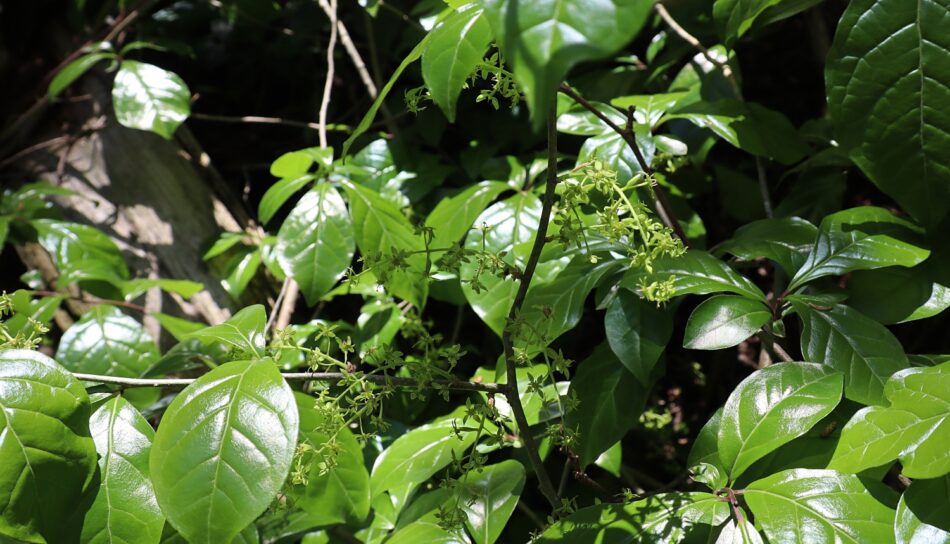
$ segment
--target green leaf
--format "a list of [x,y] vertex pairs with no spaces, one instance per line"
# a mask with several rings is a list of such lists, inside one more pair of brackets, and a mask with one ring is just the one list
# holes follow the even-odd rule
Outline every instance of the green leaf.
[[912,544],[916,543],[943,544],[950,543],[950,475],[938,479],[924,480],[915,480],[903,494],[898,504],[895,523],[896,544]]
[[705,294],[721,292],[732,292],[748,298],[767,301],[763,292],[749,280],[737,273],[725,263],[703,250],[690,250],[680,257],[661,257],[654,262],[654,271],[651,275],[639,268],[631,269],[623,279],[621,285],[629,289],[636,290],[641,279],[673,280],[676,296],[691,294]]
[[181,341],[189,334],[205,328],[205,324],[158,312],[149,314],[160,323],[162,327],[174,337],[176,341]]
[[735,295],[718,295],[705,300],[692,312],[687,323],[683,346],[689,349],[710,350],[724,349],[735,346],[757,333],[772,317],[770,309],[759,301]]
[[752,483],[745,489],[744,497],[755,516],[756,521],[770,542],[824,543],[831,542],[863,542],[886,543],[894,541],[893,525],[895,516],[894,510],[877,499],[856,476],[842,474],[828,470],[795,469],[778,473]]
[[521,310],[521,317],[533,333],[524,341],[526,349],[543,348],[579,323],[584,312],[584,304],[589,294],[603,277],[619,270],[623,263],[618,260],[604,260],[592,266],[588,256],[578,256],[573,259],[552,281],[530,287]]
[[908,2],[898,0],[856,0],[849,4],[843,15],[827,58],[825,73],[828,104],[837,139],[868,178],[928,228],[936,225],[947,213],[950,200],[950,156],[945,152],[950,145],[950,120],[943,113],[950,102],[947,90],[950,83],[950,37],[945,30],[947,0]]
[[350,149],[355,140],[369,129],[373,122],[379,109],[397,81],[406,68],[421,57],[431,36],[428,32],[423,39],[416,45],[393,72],[390,78],[387,82],[380,90],[378,95],[366,113],[351,134],[343,144],[341,153],[341,157],[348,157]]
[[341,180],[348,195],[356,242],[364,258],[382,259],[384,267],[393,267],[389,262],[395,252],[412,253],[404,258],[407,267],[393,271],[382,281],[391,294],[408,301],[418,307],[423,307],[428,292],[427,270],[424,239],[415,234],[411,225],[405,215],[391,203],[382,198],[378,193],[347,180]]
[[227,275],[221,282],[226,291],[235,299],[239,298],[253,279],[259,268],[262,261],[262,255],[260,247],[250,246],[242,246],[231,258],[224,267]]
[[799,160],[809,152],[808,148],[801,140],[794,127],[784,115],[754,103],[748,103],[730,99],[725,99],[714,102],[701,101],[678,108],[668,115],[665,119],[686,119],[700,127],[709,129],[732,145],[754,155],[774,159],[784,164],[791,164]]
[[738,523],[734,520],[730,520],[728,524],[723,529],[716,540],[716,544],[763,544],[763,540],[761,536],[755,529],[749,521],[743,518],[738,521]]
[[[294,194],[315,180],[315,176],[307,174],[297,177],[281,179],[273,184],[265,193],[261,199],[258,208],[258,218],[261,224],[267,225],[270,221],[288,199]],[[209,258],[206,253],[205,258]]]
[[525,483],[526,475],[522,464],[513,460],[507,460],[496,464],[487,466],[478,471],[469,472],[461,478],[460,506],[466,513],[466,525],[477,544],[492,544],[497,541],[516,507]]
[[857,412],[844,428],[829,468],[854,473],[900,459],[903,474],[912,478],[935,478],[950,473],[950,457],[947,453],[950,442],[950,362],[933,367],[907,369],[893,375],[887,382],[885,393],[890,403],[889,407],[874,406],[865,408]]
[[925,263],[914,268],[892,267],[869,271],[856,271],[852,273],[847,284],[848,304],[857,310],[883,324],[903,323],[927,318],[938,314],[950,307],[950,287],[934,281],[935,274],[929,265],[934,261],[932,257]]
[[189,116],[191,93],[187,86],[178,75],[153,65],[125,59],[121,64],[113,85],[112,93],[114,110],[119,123],[126,127],[150,131],[170,140],[178,127]]
[[104,46],[101,50],[87,53],[72,61],[56,74],[56,76],[51,80],[47,90],[47,96],[52,99],[60,95],[63,91],[84,74],[101,61],[117,58],[115,53],[106,50]]
[[549,526],[537,541],[540,544],[596,543],[605,544],[631,544],[647,542],[676,543],[684,540],[703,542],[711,541],[717,527],[729,518],[729,505],[711,493],[694,492],[690,493],[667,493],[655,495],[629,504],[606,503],[583,508]]
[[822,0],[716,0],[713,7],[713,15],[719,34],[723,39],[726,46],[732,48],[737,40],[753,28],[788,17],[812,6]]
[[884,404],[884,384],[891,375],[910,365],[900,343],[886,328],[875,321],[846,306],[838,304],[827,310],[818,310],[809,305],[792,301],[793,306],[801,318],[803,326],[801,337],[801,351],[805,359],[827,365],[844,373],[846,397],[862,404]]
[[784,444],[803,434],[832,411],[841,399],[843,379],[841,374],[821,365],[810,363],[780,363],[757,371],[741,382],[730,395],[725,405],[718,432],[718,456],[731,481],[735,481],[742,472],[754,462]]
[[582,468],[597,460],[598,456],[619,440],[636,424],[645,405],[648,388],[640,383],[617,359],[605,343],[598,346],[593,353],[579,365],[570,385],[569,396],[575,396],[581,403],[565,415],[565,425],[579,433],[578,445],[574,449]]
[[292,392],[270,359],[226,363],[199,378],[174,399],[166,411],[156,434],[149,460],[150,472],[158,501],[170,524],[192,544],[209,544],[230,541],[268,507],[281,488],[290,468],[298,431],[298,414]]
[[637,379],[644,386],[652,385],[654,368],[671,337],[673,325],[670,313],[660,309],[653,303],[644,300],[626,290],[620,290],[610,303],[605,314],[604,325],[606,336],[611,349],[621,362]]
[[[502,182],[486,181],[471,186],[454,196],[442,199],[425,219],[425,226],[433,229],[433,237],[430,244],[433,250],[449,247],[457,243],[465,237],[478,217],[491,202],[500,194],[511,187]],[[432,261],[439,259],[445,253],[442,251],[432,251]]]
[[522,2],[515,0],[481,0],[482,5],[502,54],[513,67],[515,78],[524,91],[535,129],[542,127],[557,88],[573,66],[581,62],[608,57],[624,46],[635,37],[651,13],[652,2],[617,0],[592,3],[582,0],[563,0],[556,2]]
[[197,339],[207,343],[222,343],[239,352],[259,356],[264,352],[266,315],[263,305],[252,305],[241,310],[222,324],[208,327],[188,335],[186,339]]
[[622,445],[619,441],[599,455],[594,464],[599,467],[618,478],[621,478],[622,454]]
[[283,178],[300,178],[305,176],[316,162],[321,170],[328,168],[332,165],[333,157],[333,148],[327,148],[311,147],[285,153],[276,159],[271,165],[269,171],[274,177]]
[[84,489],[90,482],[96,468],[96,449],[88,427],[89,399],[83,386],[53,360],[37,352],[22,350],[0,351],[0,483],[0,535],[27,542],[41,543],[62,541],[63,520],[73,513]]
[[355,245],[353,227],[345,203],[337,190],[326,182],[316,186],[299,201],[282,225],[277,236],[277,257],[281,267],[297,282],[308,303],[312,306],[331,289],[348,268],[355,252]]
[[705,463],[712,465],[720,469],[723,473],[725,469],[720,459],[718,452],[718,436],[723,412],[723,408],[719,407],[713,414],[700,430],[690,450],[687,463],[690,467]]
[[157,501],[149,476],[148,460],[154,432],[148,422],[134,407],[121,397],[113,397],[99,407],[88,421],[99,457],[100,485],[94,501],[85,515],[81,538],[81,542],[136,542],[156,544],[160,541],[165,520]]
[[150,338],[140,323],[117,308],[106,305],[99,305],[92,308],[77,322],[66,330],[57,349],[56,358],[65,368],[73,372],[126,377],[140,377],[149,366],[159,359],[160,354],[154,340]]
[[925,260],[930,254],[929,250],[919,247],[914,239],[917,227],[881,208],[867,206],[844,210],[828,216],[822,221],[816,241],[805,262],[792,279],[788,290],[794,290],[806,283],[818,278],[830,275],[840,275],[857,270],[866,270],[892,266],[913,267]]
[[457,99],[468,78],[482,59],[492,38],[491,29],[481,10],[470,5],[450,15],[430,32],[430,36],[422,56],[422,75],[433,101],[440,107],[450,122],[454,122]]
[[635,108],[634,115],[634,122],[652,127],[658,124],[664,113],[675,107],[681,100],[687,96],[688,92],[672,92],[674,93],[622,96],[611,99],[610,104],[625,111],[631,107]]
[[743,260],[751,261],[759,257],[765,257],[779,264],[788,275],[794,274],[805,262],[819,230],[806,220],[795,217],[778,219],[765,219],[749,223],[737,229],[732,238],[716,246],[716,254],[729,253]]
[[187,300],[203,290],[205,288],[202,283],[186,280],[167,279],[157,278],[141,278],[122,282],[121,289],[124,297],[128,300],[136,298],[150,289],[157,287],[163,291],[180,295]]
[[[306,483],[293,485],[289,494],[295,505],[310,514],[313,526],[330,525],[341,523],[360,523],[369,515],[370,505],[369,475],[363,463],[362,447],[347,427],[337,429],[330,425],[325,416],[315,408],[316,398],[298,392],[294,394],[300,417],[300,443],[313,448],[302,456],[302,462],[310,464],[306,476]],[[332,441],[328,429],[335,431]]]
[[461,528],[455,528],[450,531],[442,527],[434,517],[428,517],[414,522],[396,531],[386,540],[386,544],[415,544],[423,542],[430,544],[466,544],[470,541]]
[[115,243],[103,232],[91,226],[47,219],[31,220],[31,225],[37,230],[39,243],[50,255],[58,268],[63,268],[70,263],[84,261],[100,261],[110,268],[114,275],[122,279],[128,279],[128,271],[123,257]]
[[385,491],[395,489],[401,486],[418,484],[424,482],[455,459],[460,458],[462,453],[475,442],[477,433],[466,429],[456,434],[455,427],[463,427],[463,420],[455,417],[446,417],[429,424],[416,427],[398,438],[376,458],[371,475],[371,496],[374,497]]

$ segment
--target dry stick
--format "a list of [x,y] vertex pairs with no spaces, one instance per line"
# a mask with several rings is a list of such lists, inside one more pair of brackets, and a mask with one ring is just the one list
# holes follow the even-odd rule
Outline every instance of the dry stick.
[[555,510],[559,506],[558,493],[539,456],[537,446],[531,434],[519,393],[511,328],[517,319],[526,297],[527,291],[540,257],[546,238],[546,234],[555,198],[555,191],[558,179],[557,164],[557,141],[556,114],[553,106],[549,112],[547,121],[548,129],[548,176],[538,228],[531,252],[524,269],[517,293],[508,314],[502,337],[506,367],[508,390],[506,395],[519,431],[519,435],[523,444],[529,461],[538,478],[541,491]]
[[[338,34],[337,7],[337,0],[330,0],[326,11],[329,18],[331,27],[330,36],[327,48],[327,70],[318,119],[318,132],[320,148],[328,148],[326,124],[328,109],[330,101],[335,70],[334,53]],[[283,303],[279,305],[275,303],[275,308],[271,311],[278,313],[273,325],[278,329],[285,329],[289,324],[296,305],[300,290],[299,285],[294,279],[288,276],[285,280],[281,290],[284,294]],[[321,0],[321,4],[325,3]]]
[[241,123],[268,124],[302,128],[319,131],[321,126],[318,123],[290,120],[272,117],[252,116],[228,116],[199,113],[194,112],[189,115],[192,119],[231,123]]
[[639,148],[632,130],[626,130],[617,124],[590,102],[566,84],[562,83],[559,90],[596,116],[625,140],[634,153],[642,171],[651,177],[651,185],[656,197],[655,206],[660,217],[664,224],[673,231],[686,247],[690,246],[688,240],[672,209],[672,206],[664,189],[652,179],[653,173],[652,167],[648,164]]
[[[157,379],[135,378],[79,373],[72,373],[78,380],[107,384],[113,384],[128,387],[163,387],[186,386],[194,382],[199,378],[165,378]],[[482,392],[492,394],[506,394],[510,388],[505,384],[468,382],[459,380],[432,380],[424,383],[428,385],[434,385],[457,391],[467,391]],[[298,373],[281,373],[282,378],[289,381],[340,381],[355,374],[336,372],[300,372]],[[359,378],[375,384],[402,387],[418,387],[421,382],[410,378],[381,375],[363,375]]]
[[[342,21],[337,20],[337,27],[340,41],[346,50],[371,98],[375,99],[378,93],[375,83],[370,75],[366,66],[348,31]],[[337,19],[333,14],[333,7],[328,4],[327,0],[317,0],[320,6],[326,14],[332,20]]]

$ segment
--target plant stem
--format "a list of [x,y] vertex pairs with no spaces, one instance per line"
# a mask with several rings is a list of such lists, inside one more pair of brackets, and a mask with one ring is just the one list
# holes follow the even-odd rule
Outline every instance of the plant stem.
[[[185,386],[195,382],[198,378],[165,378],[157,379],[135,378],[79,373],[73,373],[74,377],[80,380],[105,384],[113,384],[128,387],[162,387]],[[471,391],[489,393],[506,394],[510,388],[506,384],[469,382],[457,380],[432,380],[424,383],[432,384],[456,391]],[[282,373],[281,376],[288,381],[338,381],[354,374],[341,372],[300,372],[298,373]],[[420,381],[410,378],[373,374],[364,374],[359,378],[369,382],[382,385],[391,385],[399,387],[419,387]]]
[[683,242],[684,246],[689,247],[689,243],[685,233],[673,212],[671,203],[664,189],[653,178],[653,171],[640,150],[633,131],[621,127],[617,124],[590,102],[569,86],[562,83],[559,90],[596,116],[610,128],[624,139],[633,152],[642,171],[650,177],[650,183],[656,198],[654,205],[663,223],[674,232],[679,239]]
[[520,397],[517,379],[517,370],[511,328],[517,320],[544,245],[555,198],[555,190],[558,182],[557,167],[557,142],[556,113],[553,105],[548,114],[547,127],[548,150],[547,179],[540,217],[535,239],[520,282],[518,290],[507,317],[506,324],[502,335],[508,388],[506,395],[519,431],[519,435],[533,470],[538,477],[540,489],[553,508],[559,508],[558,493],[540,458],[535,440],[530,433],[529,426]]

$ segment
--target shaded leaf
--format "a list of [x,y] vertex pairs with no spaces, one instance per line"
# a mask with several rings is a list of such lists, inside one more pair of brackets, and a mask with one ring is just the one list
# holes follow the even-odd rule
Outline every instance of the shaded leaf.
[[481,60],[492,38],[491,29],[481,10],[469,5],[447,17],[441,23],[431,30],[429,40],[422,54],[422,75],[432,99],[442,110],[450,122],[454,122],[457,98],[468,78]]
[[673,325],[670,313],[660,309],[653,303],[644,300],[628,291],[620,290],[610,303],[605,314],[604,325],[608,343],[611,349],[621,362],[637,379],[644,386],[652,385],[654,368],[671,337]]

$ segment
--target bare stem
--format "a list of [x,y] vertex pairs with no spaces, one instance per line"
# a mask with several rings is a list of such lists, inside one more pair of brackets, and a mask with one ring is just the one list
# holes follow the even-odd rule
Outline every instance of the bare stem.
[[519,431],[519,435],[533,470],[538,477],[540,489],[553,508],[559,508],[559,500],[557,491],[539,456],[537,445],[531,434],[518,389],[517,370],[511,329],[518,317],[543,248],[555,198],[555,190],[558,182],[557,167],[557,141],[556,114],[553,106],[548,115],[548,151],[547,180],[537,233],[516,294],[508,315],[502,337],[506,367],[508,389],[506,395]]
[[[196,381],[198,378],[165,378],[157,379],[135,378],[79,373],[73,373],[74,377],[80,380],[105,384],[113,384],[128,387],[167,387],[186,386]],[[503,394],[507,392],[509,388],[506,384],[490,383],[481,383],[451,380],[432,380],[425,383],[457,391],[470,391]],[[325,381],[330,382],[342,380],[355,374],[339,372],[300,372],[298,373],[282,373],[281,376],[288,381]],[[398,387],[418,387],[421,383],[413,378],[397,377],[383,375],[365,374],[358,377],[369,382],[382,385],[390,385]]]
[[653,172],[652,168],[645,159],[636,141],[632,128],[623,128],[618,125],[598,108],[566,84],[562,83],[559,90],[596,116],[610,128],[624,139],[633,152],[642,171],[651,177],[651,186],[656,197],[655,206],[656,210],[664,224],[673,231],[686,247],[690,247],[685,233],[678,221],[672,209],[672,205],[664,189],[653,178]]

